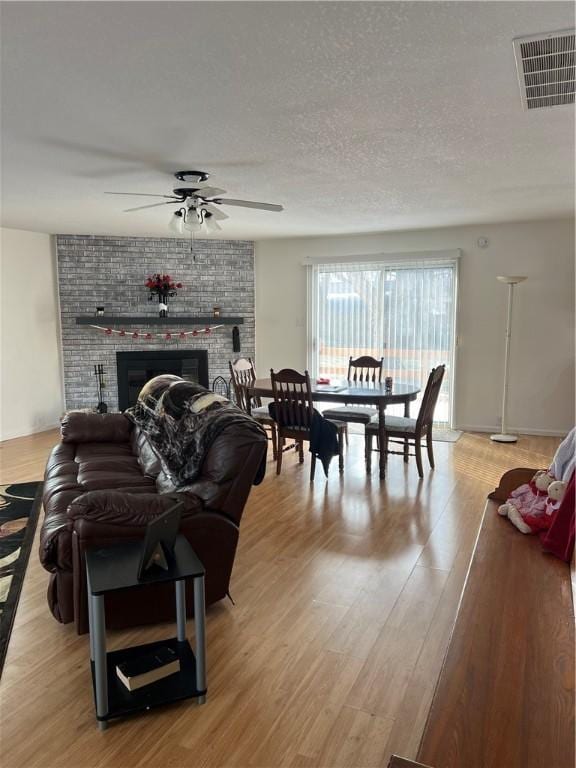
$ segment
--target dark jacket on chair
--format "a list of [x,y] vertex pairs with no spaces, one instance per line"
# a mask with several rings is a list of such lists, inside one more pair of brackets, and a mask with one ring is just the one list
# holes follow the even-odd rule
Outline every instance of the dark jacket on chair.
[[[328,476],[328,472],[331,459],[339,454],[338,430],[334,423],[324,418],[321,413],[314,409],[311,424],[310,431],[309,452],[315,455],[321,462],[326,476]],[[270,417],[277,421],[276,414],[276,403],[272,402],[268,406]]]

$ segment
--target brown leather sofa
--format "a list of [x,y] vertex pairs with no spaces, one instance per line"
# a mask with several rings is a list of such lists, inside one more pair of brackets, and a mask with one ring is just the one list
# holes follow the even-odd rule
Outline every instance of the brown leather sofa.
[[[75,622],[79,635],[88,631],[85,568],[85,552],[87,548],[142,538],[148,522],[179,500],[185,503],[180,530],[188,539],[206,568],[206,603],[213,603],[225,597],[228,591],[239,533],[239,523],[252,485],[266,455],[267,439],[239,425],[223,430],[212,443],[204,460],[201,473],[191,490],[184,493],[157,493],[154,478],[144,474],[138,459],[138,431],[123,414],[103,414],[71,412],[62,421],[62,442],[53,449],[47,464],[43,497],[45,516],[41,532],[40,557],[43,566],[51,573],[48,590],[48,602],[53,615],[62,623]],[[173,589],[171,585],[151,585],[136,590],[105,596],[107,626],[118,628],[175,619]],[[187,590],[188,609],[191,614],[192,590]]]

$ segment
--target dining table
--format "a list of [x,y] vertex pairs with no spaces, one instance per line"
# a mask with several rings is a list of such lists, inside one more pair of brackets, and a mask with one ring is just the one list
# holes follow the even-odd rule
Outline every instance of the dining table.
[[[388,405],[399,404],[404,405],[404,417],[410,417],[410,403],[416,399],[420,391],[420,385],[393,381],[391,386],[377,382],[363,382],[343,381],[339,383],[324,384],[311,382],[311,394],[313,402],[324,402],[337,403],[341,405],[374,405],[378,413],[379,441],[380,446],[385,445],[385,410]],[[247,387],[247,404],[249,412],[252,398],[274,398],[271,379],[254,379]],[[386,455],[384,451],[380,451],[379,460],[379,468],[380,478],[384,478],[386,469]]]

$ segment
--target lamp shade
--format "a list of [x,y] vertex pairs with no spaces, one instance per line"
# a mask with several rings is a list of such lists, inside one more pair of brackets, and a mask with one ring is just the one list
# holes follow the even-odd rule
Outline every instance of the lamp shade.
[[508,284],[516,284],[524,281],[528,278],[525,276],[497,276],[497,280],[503,283]]
[[191,232],[199,232],[201,229],[201,222],[198,216],[197,210],[194,208],[189,208],[186,213],[184,220],[184,225],[185,229]]
[[176,234],[183,234],[184,228],[183,230],[184,218],[181,210],[175,212],[171,217],[169,225],[170,230]]

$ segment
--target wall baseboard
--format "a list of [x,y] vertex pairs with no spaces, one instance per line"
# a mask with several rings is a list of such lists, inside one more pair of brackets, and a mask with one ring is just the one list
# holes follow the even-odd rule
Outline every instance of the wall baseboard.
[[[546,430],[534,428],[519,428],[515,427],[508,430],[513,434],[540,436],[565,437],[570,430],[569,428],[565,430]],[[466,432],[498,433],[500,429],[500,425],[485,426],[487,425],[458,425],[453,428],[459,430]]]
[[55,429],[60,428],[60,420],[50,425],[44,425],[25,431],[13,431],[0,434],[0,443],[19,438],[30,436]]

